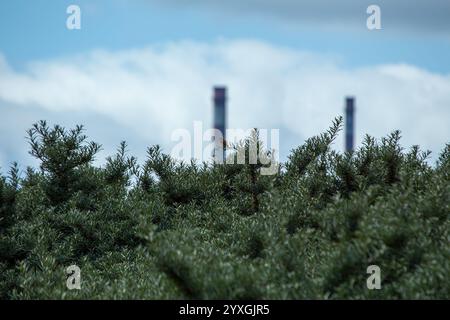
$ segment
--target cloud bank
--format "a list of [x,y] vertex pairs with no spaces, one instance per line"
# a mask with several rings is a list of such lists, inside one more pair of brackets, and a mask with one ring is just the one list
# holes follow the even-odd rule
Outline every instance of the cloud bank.
[[[3,170],[15,159],[27,164],[25,130],[34,122],[43,118],[69,126],[82,122],[87,124],[87,134],[104,145],[106,155],[113,151],[121,140],[129,140],[132,153],[143,157],[147,146],[158,143],[168,150],[177,143],[171,141],[171,133],[178,128],[192,129],[194,121],[203,121],[206,130],[212,123],[211,89],[214,84],[226,84],[229,89],[229,128],[279,128],[282,157],[309,137],[326,129],[334,117],[343,113],[344,97],[348,95],[356,96],[356,145],[360,144],[364,134],[368,133],[378,138],[396,129],[402,130],[404,147],[417,144],[437,154],[450,139],[450,75],[435,74],[411,65],[383,65],[354,69],[343,68],[333,58],[276,46],[262,42],[249,40],[222,41],[213,43],[179,42],[139,49],[114,52],[100,51],[58,59],[32,62],[24,70],[13,70],[4,58],[0,58],[0,106],[4,123],[0,131],[0,159]],[[343,149],[342,135],[336,143],[336,149]]]

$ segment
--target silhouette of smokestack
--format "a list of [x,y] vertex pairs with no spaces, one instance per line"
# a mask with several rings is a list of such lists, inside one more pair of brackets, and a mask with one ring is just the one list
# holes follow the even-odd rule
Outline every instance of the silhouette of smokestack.
[[214,109],[214,129],[218,130],[222,133],[223,141],[215,141],[219,143],[215,152],[214,157],[221,157],[218,153],[219,147],[223,147],[223,160],[225,160],[225,149],[223,146],[223,142],[226,141],[226,108],[227,92],[227,88],[223,86],[215,86],[213,95]]
[[348,151],[353,151],[354,147],[354,119],[355,105],[355,101],[354,97],[346,97],[345,118],[345,150]]

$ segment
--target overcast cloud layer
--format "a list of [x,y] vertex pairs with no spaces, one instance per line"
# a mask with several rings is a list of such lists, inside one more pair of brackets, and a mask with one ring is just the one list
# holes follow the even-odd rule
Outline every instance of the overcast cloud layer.
[[[326,129],[334,117],[343,113],[344,96],[355,95],[357,100],[356,120],[357,144],[361,143],[362,136],[367,133],[379,138],[396,129],[402,130],[404,147],[417,144],[437,154],[450,139],[450,75],[434,74],[410,65],[383,65],[351,70],[343,69],[332,58],[275,46],[257,41],[241,40],[237,41],[221,41],[211,44],[191,42],[170,43],[162,46],[116,52],[97,51],[64,59],[32,62],[25,70],[15,71],[0,56],[0,106],[4,123],[0,131],[0,165],[5,169],[13,159],[27,164],[25,130],[35,121],[44,118],[70,126],[80,122],[87,124],[88,134],[105,146],[104,156],[112,151],[122,139],[129,141],[132,153],[143,157],[147,146],[158,142],[169,152],[174,143],[170,141],[173,130],[180,128],[192,129],[194,120],[204,121],[204,130],[211,126],[212,113],[211,102],[211,87],[215,84],[226,84],[229,89],[229,128],[280,128],[282,157],[286,156],[288,150],[301,144],[305,139]],[[342,149],[342,135],[336,143],[336,149]]]
[[366,10],[369,5],[375,4],[381,7],[383,29],[393,31],[424,32],[431,32],[442,35],[448,39],[448,33],[450,29],[450,1],[446,0],[340,0],[333,1],[325,0],[230,0],[223,1],[217,0],[193,0],[189,1],[169,0],[146,0],[152,2],[156,2],[161,4],[191,8],[195,7],[201,10],[208,10],[221,16],[227,12],[234,16],[245,18],[252,14],[258,16],[279,19],[294,25],[311,27],[310,22],[314,27],[327,28],[349,28],[365,30],[367,15]]

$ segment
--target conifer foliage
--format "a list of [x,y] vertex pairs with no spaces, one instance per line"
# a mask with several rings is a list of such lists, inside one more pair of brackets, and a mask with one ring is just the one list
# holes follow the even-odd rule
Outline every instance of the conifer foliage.
[[[261,175],[264,164],[258,161],[237,164],[179,163],[163,152],[159,146],[151,146],[141,164],[128,153],[125,141],[120,144],[116,154],[106,159],[105,165],[96,168],[92,163],[101,145],[89,141],[81,126],[68,130],[59,126],[49,127],[44,120],[29,129],[30,154],[39,160],[40,168],[22,170],[15,162],[6,176],[0,177],[0,299],[173,299],[184,298],[207,299],[343,299],[450,298],[450,249],[450,144],[446,144],[436,164],[428,164],[429,154],[415,146],[405,151],[400,145],[400,133],[396,131],[379,141],[367,136],[359,149],[342,154],[330,148],[341,128],[342,119],[338,118],[326,133],[309,139],[291,152],[287,162],[273,175]],[[66,268],[74,264],[81,268],[81,290],[69,290],[66,286]],[[235,147],[234,158],[243,152],[247,161],[250,146],[255,144],[260,152],[263,148],[256,129],[251,136]],[[369,290],[366,285],[369,265],[378,265],[381,271],[381,290]]]

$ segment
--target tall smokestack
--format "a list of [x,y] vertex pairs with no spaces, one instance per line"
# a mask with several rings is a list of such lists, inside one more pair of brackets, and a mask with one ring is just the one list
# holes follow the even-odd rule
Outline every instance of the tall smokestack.
[[214,129],[219,130],[222,134],[223,141],[218,141],[217,147],[214,154],[214,157],[221,162],[219,152],[222,151],[222,160],[225,161],[225,152],[224,143],[226,136],[226,107],[227,91],[226,87],[222,86],[215,86],[213,95],[214,109]]
[[355,105],[355,101],[354,97],[346,97],[345,118],[345,150],[348,151],[353,151],[354,147],[354,119]]

